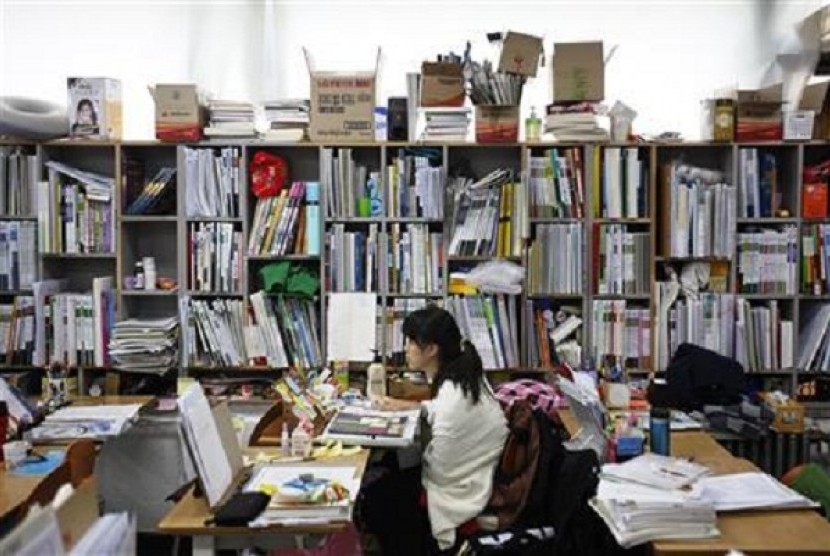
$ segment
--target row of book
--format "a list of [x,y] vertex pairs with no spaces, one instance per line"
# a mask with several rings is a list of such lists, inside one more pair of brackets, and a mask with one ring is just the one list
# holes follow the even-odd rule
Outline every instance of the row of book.
[[[154,174],[152,178],[145,182],[138,192],[133,194],[132,200],[126,206],[123,214],[132,215],[149,215],[175,212],[176,180],[177,168],[169,167],[162,167]],[[131,194],[130,190],[136,186],[131,183],[129,176],[125,176],[127,183],[127,195]],[[143,174],[143,164],[136,161],[137,173]],[[125,173],[128,171],[125,165]]]
[[37,277],[37,230],[36,223],[31,221],[0,221],[0,291],[17,290],[30,290]]
[[566,364],[573,368],[577,368],[583,362],[582,351],[582,330],[581,305],[566,305],[556,306],[549,300],[527,300],[526,311],[526,329],[529,334],[529,357],[528,364],[533,367],[552,368],[556,364]]
[[384,342],[386,356],[391,365],[401,367],[406,365],[405,346],[405,339],[403,333],[403,320],[412,312],[424,308],[430,303],[440,304],[440,300],[430,301],[423,298],[410,299],[396,298],[387,308],[378,307],[379,314],[378,321],[378,332],[376,336],[378,343]]
[[209,293],[238,293],[241,287],[242,249],[242,232],[236,229],[236,224],[228,222],[190,222],[187,227],[188,271],[188,288],[193,291]]
[[769,370],[790,369],[794,367],[795,331],[793,320],[783,317],[777,301],[771,300],[764,306],[752,306],[746,299],[738,298],[736,302],[736,311],[735,334],[736,342],[735,359],[743,365],[745,369],[752,372]]
[[738,289],[739,293],[758,294],[796,294],[798,289],[798,275],[799,267],[797,258],[798,240],[798,230],[796,226],[786,226],[779,230],[766,230],[738,234],[737,272],[739,284]]
[[35,200],[33,196],[39,175],[37,156],[23,153],[19,147],[0,146],[0,215],[13,216],[32,216],[35,211]]
[[320,255],[319,183],[296,181],[289,188],[284,188],[277,197],[264,197],[257,200],[248,246],[248,255],[270,256],[297,255]]
[[739,212],[738,216],[742,218],[762,218],[773,217],[780,206],[783,194],[779,180],[776,157],[773,153],[760,151],[756,148],[743,148],[739,150],[740,194],[741,201],[738,207]]
[[261,291],[250,296],[250,304],[246,310],[242,300],[206,300],[183,298],[180,308],[180,316],[183,323],[183,363],[189,367],[231,367],[256,366],[278,368],[308,368],[321,365],[322,359],[320,348],[320,322],[317,305],[314,301],[280,296],[270,296]]
[[207,137],[236,138],[256,137],[255,120],[255,112],[254,105],[247,102],[223,100],[210,100],[207,105],[209,121],[203,132]]
[[640,159],[640,150],[635,147],[624,148],[608,147],[602,150],[602,187],[595,186],[594,190],[598,197],[595,201],[599,206],[594,216],[604,218],[642,218],[648,216],[648,185],[649,181],[648,162]]
[[184,147],[185,171],[185,192],[186,214],[188,218],[239,218],[239,199],[242,173],[241,150],[236,147],[227,147],[219,149],[201,148],[197,149]]
[[650,370],[652,365],[651,320],[650,308],[632,305],[624,300],[594,300],[592,308],[592,357],[600,368],[608,368]]
[[377,224],[370,224],[367,231],[346,231],[345,224],[333,224],[327,234],[326,244],[328,264],[326,268],[326,278],[327,290],[337,292],[377,291],[378,287],[379,265],[379,237]]
[[498,169],[477,181],[465,178],[455,178],[449,186],[454,193],[452,231],[449,252],[449,256],[493,256],[502,257],[521,256],[523,242],[528,236],[527,192],[525,183],[514,181],[511,170]]
[[34,297],[30,296],[15,296],[13,302],[0,304],[0,360],[7,365],[17,364],[22,365],[31,365],[34,351],[35,315]]
[[830,372],[830,304],[824,303],[822,304],[811,304],[805,307],[800,318],[801,322],[799,331],[798,354],[798,367],[805,372],[815,372],[826,373]]
[[674,257],[731,257],[734,251],[735,237],[735,228],[736,188],[723,182],[723,176],[718,172],[674,163],[667,174],[669,181],[667,185],[668,195],[664,194],[662,211],[665,254]]
[[594,260],[595,265],[593,275],[596,282],[594,291],[599,294],[623,295],[638,294],[648,294],[650,290],[650,235],[645,232],[631,232],[626,225],[599,225],[594,236],[596,256]]
[[464,337],[469,339],[475,346],[482,360],[484,369],[517,368],[519,365],[518,296],[498,294],[499,295],[453,296],[448,299],[446,309],[453,314]]
[[[436,164],[440,163],[440,155],[429,151],[424,151],[424,155],[408,153],[407,149],[400,149],[387,168],[385,207],[386,216],[392,218],[416,217],[434,219],[442,219],[444,214],[444,203],[445,187],[442,167]],[[431,153],[435,156],[425,156]]]
[[390,225],[388,232],[381,232],[381,244],[388,247],[381,252],[384,259],[380,263],[380,268],[387,273],[383,286],[391,293],[421,293],[440,294],[443,289],[443,234],[439,232],[431,232],[426,224],[411,224],[403,225],[395,223]]
[[544,156],[529,155],[527,184],[530,201],[530,216],[534,218],[582,218],[584,214],[584,172],[581,149],[577,147],[545,150]]
[[321,149],[321,167],[323,168],[320,183],[326,197],[326,216],[332,218],[345,218],[362,216],[366,217],[371,216],[379,217],[382,213],[381,182],[380,173],[376,171],[370,171],[367,166],[355,162],[352,148],[341,148],[336,150],[332,149]]
[[830,263],[828,248],[830,244],[830,225],[820,224],[804,226],[801,233],[801,248],[802,252],[801,265],[801,292],[810,295],[823,295],[830,292],[830,274],[828,270]]
[[540,224],[535,227],[536,237],[529,249],[528,291],[532,294],[555,294],[578,295],[584,293],[583,281],[584,255],[585,251],[582,226],[576,223],[571,224]]
[[115,249],[114,210],[113,201],[114,178],[80,170],[55,161],[47,162],[48,180],[37,184],[36,199],[40,252],[45,253],[85,254],[94,253],[113,253]]

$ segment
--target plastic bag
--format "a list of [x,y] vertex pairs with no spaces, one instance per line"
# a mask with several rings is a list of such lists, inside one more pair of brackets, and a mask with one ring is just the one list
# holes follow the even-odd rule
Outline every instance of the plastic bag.
[[467,274],[467,280],[478,285],[480,290],[484,293],[494,293],[517,294],[521,294],[521,284],[524,278],[525,271],[523,267],[507,260],[493,260],[479,265]]
[[250,165],[251,185],[251,191],[255,196],[260,198],[277,196],[286,185],[288,169],[287,163],[283,157],[263,151],[259,151],[254,156]]

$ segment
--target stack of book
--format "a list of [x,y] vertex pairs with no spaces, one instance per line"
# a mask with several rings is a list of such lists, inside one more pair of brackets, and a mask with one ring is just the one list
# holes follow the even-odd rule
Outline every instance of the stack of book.
[[191,290],[208,293],[237,293],[240,289],[240,282],[242,262],[242,232],[235,229],[235,224],[228,222],[190,222],[188,226],[188,285]]
[[[442,168],[438,166],[431,166],[431,160],[428,156],[411,155],[404,149],[400,149],[397,157],[393,158],[387,169],[386,192],[386,215],[393,218],[398,217],[417,217],[433,219],[442,219],[443,211],[445,187]],[[437,156],[431,159],[437,161]]]
[[239,367],[246,364],[245,335],[246,312],[242,300],[226,299],[215,299],[211,301],[184,297],[180,306],[180,318],[183,325],[183,352],[182,360],[187,367]]
[[817,225],[805,225],[802,229],[801,235],[802,263],[802,277],[801,292],[807,295],[823,295],[830,292],[830,275],[827,271],[830,260],[830,253],[827,246],[830,242],[830,225],[819,224]]
[[[321,149],[321,165],[322,169],[321,188],[325,191],[326,207],[326,213],[328,217],[337,218],[344,218],[362,216],[380,216],[382,212],[380,181],[380,173],[369,170],[366,166],[356,163],[353,156],[353,148],[341,148],[336,151],[332,149]],[[363,200],[369,204],[369,214],[361,214],[360,205]]]
[[582,341],[581,332],[582,326],[581,305],[556,305],[550,300],[527,300],[526,329],[533,332],[529,342],[529,365],[533,367],[551,368],[556,363],[563,362],[576,369],[582,362]]
[[265,101],[264,106],[265,116],[268,126],[263,137],[267,140],[283,142],[298,142],[305,139],[310,122],[310,102],[306,99],[284,99],[286,100]]
[[140,319],[131,319],[116,323],[112,331],[112,337],[109,343],[110,354],[116,367],[122,370],[133,372],[163,374],[172,367],[178,365],[178,334],[179,322],[175,317],[154,320]]
[[735,328],[736,348],[735,359],[743,365],[747,371],[754,372],[787,369],[794,368],[794,325],[792,320],[783,316],[777,300],[768,301],[766,306],[751,306],[747,300],[739,297],[736,301],[736,317]]
[[650,289],[650,235],[646,232],[631,232],[625,224],[599,225],[594,235],[596,258],[595,256],[593,275],[596,281],[594,292],[603,295],[625,295],[648,294]]
[[368,292],[377,291],[378,285],[379,255],[378,251],[378,224],[370,224],[367,232],[361,231],[347,232],[344,224],[333,224],[327,235],[326,247],[329,251],[326,258],[331,263],[327,267],[327,290],[335,292]]
[[761,152],[756,148],[743,148],[739,150],[740,166],[740,191],[741,199],[738,216],[742,218],[750,218],[773,217],[781,205],[783,194],[782,188],[783,184],[779,183],[777,163],[775,155],[768,152]]
[[583,293],[583,271],[585,247],[583,241],[583,226],[577,222],[570,224],[541,224],[536,227],[536,238],[529,248],[529,262],[528,285],[530,294],[555,294],[578,295]]
[[443,261],[443,234],[439,232],[431,232],[426,224],[405,224],[393,223],[388,231],[383,234],[387,249],[383,252],[389,263],[381,262],[380,267],[384,269],[388,268],[387,284],[389,293],[421,293],[440,294],[443,287],[442,275]]
[[798,367],[804,372],[830,372],[830,313],[830,304],[808,304],[803,310],[804,314],[800,318],[800,322],[798,350],[799,358]]
[[239,216],[239,197],[241,178],[241,150],[235,147],[228,147],[217,150],[209,149],[193,149],[184,147],[185,167],[185,190],[186,214],[189,218],[206,217],[235,218]]
[[208,102],[209,125],[205,127],[204,132],[207,137],[236,138],[256,137],[254,107],[251,103],[237,101],[213,100]]
[[[780,231],[767,229],[758,232],[738,233],[738,263],[737,267],[740,293],[755,294],[780,294],[791,295],[797,293],[798,270],[797,249],[798,232],[796,226],[784,226]],[[805,265],[809,264],[809,258],[805,252]],[[804,250],[812,253],[803,245]]]
[[447,310],[453,314],[464,337],[469,339],[475,346],[482,360],[484,369],[516,368],[519,364],[518,304],[518,295],[497,295],[467,296],[452,296],[448,301]]
[[554,139],[558,141],[607,141],[609,137],[609,131],[610,124],[605,105],[597,103],[585,102],[576,104],[552,104],[547,106],[547,113],[544,132],[548,134],[552,134]]
[[625,300],[593,300],[593,329],[592,333],[593,343],[593,351],[592,356],[600,368],[618,367],[622,369],[650,370],[652,361],[651,330],[651,317],[649,308],[630,307]]
[[253,324],[246,327],[245,338],[246,353],[249,364],[281,368],[292,367],[298,369],[305,369],[320,366],[322,362],[320,338],[320,320],[318,312],[319,305],[316,301],[279,296],[269,296],[261,291],[250,295],[251,311],[253,315]]
[[[596,175],[595,190],[600,193],[597,217],[608,218],[639,218],[646,217],[648,213],[648,162],[639,159],[639,149],[607,147],[603,149],[602,170],[602,176]],[[598,186],[601,178],[602,187]],[[595,151],[597,158],[599,153]]]
[[[316,182],[294,182],[290,188],[284,188],[278,197],[258,198],[254,214],[254,219],[249,238],[248,251],[249,255],[266,255],[281,256],[289,254],[307,254],[309,246],[306,241],[307,220],[306,222],[307,207],[304,202],[307,197],[307,187],[320,188]],[[310,224],[319,227],[319,219]]]
[[30,290],[36,278],[37,270],[37,227],[35,222],[29,221],[0,221],[0,291]]
[[430,107],[421,109],[425,123],[421,140],[426,141],[453,142],[462,142],[466,140],[471,118],[471,107]]

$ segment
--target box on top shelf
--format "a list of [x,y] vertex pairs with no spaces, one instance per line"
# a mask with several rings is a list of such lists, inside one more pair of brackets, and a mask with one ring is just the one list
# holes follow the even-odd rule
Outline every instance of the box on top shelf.
[[779,83],[765,88],[752,90],[738,90],[737,95],[736,118],[736,140],[740,142],[745,141],[774,141],[782,139],[783,131],[782,109],[783,101],[783,85]]
[[342,72],[338,71],[318,71],[314,69],[308,51],[303,49],[310,74],[310,121],[309,136],[312,141],[323,142],[371,142],[375,141],[374,114],[377,76],[381,52],[378,48],[375,70],[371,71]]
[[600,101],[604,100],[604,76],[603,41],[593,42],[555,43],[553,57],[553,94],[554,102],[567,102]]
[[804,111],[811,111],[815,114],[812,134],[812,138],[822,140],[830,139],[830,105],[828,102],[828,88],[830,81],[823,81],[825,82],[810,84],[804,87],[799,105],[799,110]]
[[149,90],[155,102],[155,132],[157,140],[172,142],[193,142],[201,140],[204,122],[204,110],[199,101],[197,86],[193,84],[158,84]]
[[89,78],[71,77],[67,79],[69,123],[69,135],[73,137],[83,137],[95,139],[114,140],[122,139],[122,101],[121,84],[119,80],[108,78]]
[[466,96],[462,63],[442,62],[432,62],[424,61],[421,67],[421,90],[420,107],[463,107]]
[[504,38],[498,68],[500,72],[513,73],[530,77],[536,77],[537,70],[543,55],[543,48],[542,39],[535,36],[509,31]]

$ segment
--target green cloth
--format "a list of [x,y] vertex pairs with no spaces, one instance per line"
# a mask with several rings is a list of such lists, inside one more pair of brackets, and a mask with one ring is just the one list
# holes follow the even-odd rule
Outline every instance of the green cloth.
[[304,265],[292,263],[288,261],[281,261],[263,266],[259,272],[264,290],[269,293],[289,295],[309,299],[313,299],[319,290],[320,286],[320,279],[316,269],[311,269]]
[[818,465],[814,463],[810,463],[804,467],[792,483],[792,488],[801,494],[822,505],[825,516],[830,517],[830,476]]

